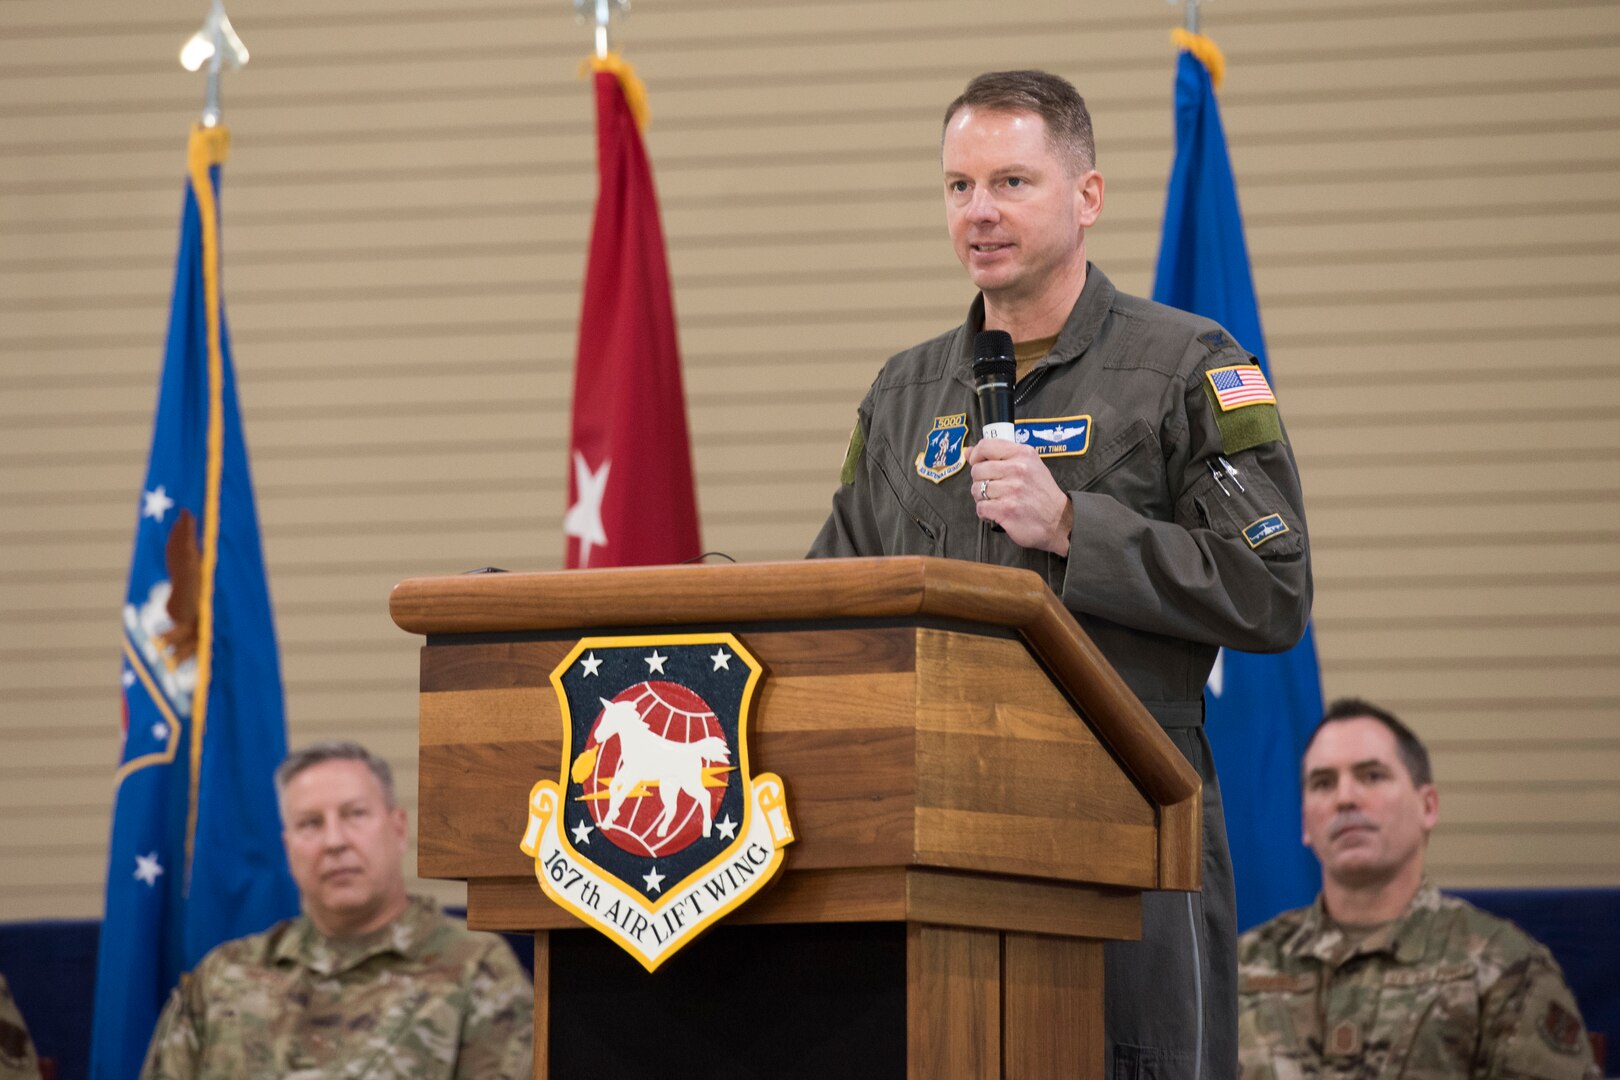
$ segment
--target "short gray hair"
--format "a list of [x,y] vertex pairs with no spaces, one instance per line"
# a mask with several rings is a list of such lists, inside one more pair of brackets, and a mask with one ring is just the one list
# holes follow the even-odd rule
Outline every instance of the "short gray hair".
[[947,107],[942,128],[942,137],[956,113],[965,107],[990,112],[1032,113],[1044,119],[1048,147],[1062,159],[1072,175],[1077,176],[1095,167],[1096,151],[1091,117],[1082,97],[1071,83],[1059,76],[1042,71],[1021,70],[984,73],[974,78],[959,97]]
[[387,762],[356,742],[345,740],[326,740],[313,743],[291,752],[275,771],[274,780],[278,801],[282,798],[288,784],[302,771],[328,761],[358,761],[364,763],[376,778],[382,790],[387,808],[394,809],[397,805],[392,771]]

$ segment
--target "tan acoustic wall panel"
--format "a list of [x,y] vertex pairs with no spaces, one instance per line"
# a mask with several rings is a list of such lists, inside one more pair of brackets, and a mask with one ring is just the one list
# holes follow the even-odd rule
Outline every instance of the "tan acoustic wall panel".
[[[1620,292],[1620,9],[1606,0],[1219,0],[1204,15],[1231,66],[1222,97],[1276,381],[1304,474],[1317,568],[1316,624],[1327,692],[1370,696],[1407,717],[1432,742],[1444,795],[1433,872],[1444,885],[1620,885]],[[490,565],[539,570],[559,565],[575,331],[595,180],[592,94],[576,70],[592,39],[567,2],[232,0],[228,8],[254,59],[223,83],[233,147],[223,178],[225,286],[295,742],[353,734],[389,755],[414,810],[417,650],[386,615],[388,588],[402,577]],[[856,404],[886,355],[957,323],[971,295],[945,239],[936,154],[942,107],[978,69],[1039,65],[1074,78],[1093,106],[1108,203],[1090,252],[1128,292],[1149,292],[1172,147],[1173,8],[1156,0],[915,0],[869,3],[642,0],[614,34],[648,84],[653,122],[647,139],[661,195],[681,335],[705,546],[747,561],[798,557],[823,520]],[[117,736],[119,610],[148,442],[178,231],[186,131],[201,106],[202,78],[179,71],[174,55],[207,11],[204,1],[7,0],[0,8],[0,630],[0,920],[99,913]]]

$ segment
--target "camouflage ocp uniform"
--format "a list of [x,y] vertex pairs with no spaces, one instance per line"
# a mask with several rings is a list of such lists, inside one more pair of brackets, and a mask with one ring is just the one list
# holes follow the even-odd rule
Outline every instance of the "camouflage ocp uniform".
[[1463,1077],[1509,1080],[1598,1080],[1579,1010],[1550,951],[1508,922],[1442,893],[1426,881],[1400,918],[1357,939],[1335,926],[1319,898],[1313,906],[1285,913],[1239,938],[1240,1060],[1244,1080],[1308,1078],[1446,1080]]
[[35,1049],[23,1018],[4,978],[0,975],[0,1080],[37,1080],[41,1075]]
[[283,922],[264,933],[228,942],[212,950],[172,994],[158,1022],[142,1074],[143,1080],[331,1080],[339,1077],[506,1080],[532,1077],[532,984],[506,944],[495,935],[473,932],[442,915],[430,901],[414,897],[404,915],[377,931],[355,939],[326,939],[305,917]]

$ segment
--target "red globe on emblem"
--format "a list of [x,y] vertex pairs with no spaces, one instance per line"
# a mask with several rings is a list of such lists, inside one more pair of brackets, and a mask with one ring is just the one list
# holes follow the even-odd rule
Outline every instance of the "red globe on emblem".
[[664,681],[646,681],[627,688],[606,705],[594,723],[588,744],[599,748],[590,776],[585,779],[586,804],[600,833],[614,845],[634,855],[653,858],[675,854],[708,833],[729,784],[730,750],[715,712],[700,696],[682,685]]

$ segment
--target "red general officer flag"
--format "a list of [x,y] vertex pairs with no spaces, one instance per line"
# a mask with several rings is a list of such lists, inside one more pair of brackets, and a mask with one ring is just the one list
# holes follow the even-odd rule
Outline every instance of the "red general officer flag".
[[640,133],[646,112],[641,86],[628,64],[614,54],[592,61],[597,102],[599,191],[584,290],[572,415],[569,504],[564,523],[568,568],[668,564],[694,559],[701,553],[679,353],[665,251],[654,184]]

